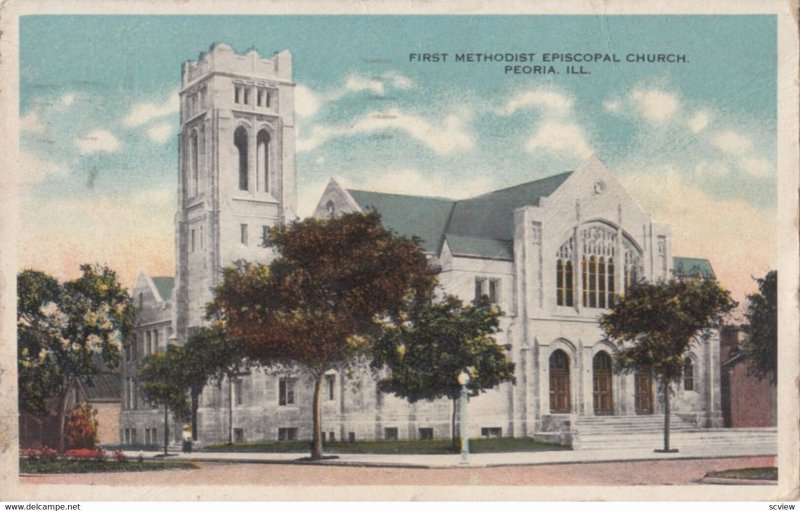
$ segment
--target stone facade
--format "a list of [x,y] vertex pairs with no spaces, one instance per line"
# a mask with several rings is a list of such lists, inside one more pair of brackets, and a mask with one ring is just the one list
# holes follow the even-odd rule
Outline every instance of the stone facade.
[[[460,201],[349,190],[331,180],[313,213],[318,217],[376,208],[388,227],[399,233],[419,236],[432,265],[439,267],[441,288],[467,301],[485,293],[504,310],[497,341],[510,347],[509,355],[516,365],[516,384],[505,383],[470,400],[469,436],[536,436],[568,443],[581,416],[660,414],[656,384],[646,375],[618,375],[609,370],[614,347],[605,341],[596,321],[619,290],[636,278],[659,279],[692,274],[692,268],[712,272],[707,261],[673,257],[670,227],[653,222],[596,156],[573,172],[556,175]],[[168,340],[183,344],[193,329],[203,324],[204,309],[222,267],[238,259],[268,262],[275,256],[259,242],[264,228],[295,219],[293,89],[290,54],[284,51],[264,60],[254,51],[238,56],[226,45],[216,45],[198,59],[183,66],[178,211],[176,217],[176,275],[171,297],[143,273],[134,291],[140,306],[136,353],[127,355],[122,381],[126,384],[120,436],[128,443],[142,442],[142,432],[164,423],[157,410],[143,409],[136,395],[135,363],[146,348],[147,332],[159,331],[157,350]],[[254,367],[238,377],[203,389],[198,415],[199,443],[310,439],[312,379],[299,371],[270,372]],[[444,400],[412,404],[378,392],[373,376],[365,369],[346,374],[330,371],[324,384],[323,431],[327,440],[449,437],[452,403]],[[720,425],[719,337],[714,333],[695,344],[690,355],[692,370],[674,400],[676,413],[699,427]]]

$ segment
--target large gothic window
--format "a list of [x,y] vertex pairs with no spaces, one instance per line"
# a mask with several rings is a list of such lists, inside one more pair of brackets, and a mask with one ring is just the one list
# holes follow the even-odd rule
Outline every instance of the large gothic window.
[[239,187],[240,190],[248,190],[248,149],[247,132],[245,128],[241,126],[235,130],[234,137],[234,144],[236,147],[238,155],[238,165]]
[[257,141],[257,171],[259,175],[260,187],[263,191],[270,192],[270,181],[269,177],[270,167],[270,136],[266,130],[262,130],[258,132]]
[[[618,236],[617,231],[604,225],[595,224],[578,231],[579,247],[574,236],[570,237],[559,249],[556,256],[556,303],[560,306],[573,306],[577,299],[584,308],[605,308],[613,306],[617,287],[616,279],[618,271],[623,271],[622,282],[626,288],[641,277],[641,253],[629,239],[623,236],[624,268],[616,263]],[[575,290],[580,283],[580,294]],[[576,255],[576,248],[580,248],[580,253]]]

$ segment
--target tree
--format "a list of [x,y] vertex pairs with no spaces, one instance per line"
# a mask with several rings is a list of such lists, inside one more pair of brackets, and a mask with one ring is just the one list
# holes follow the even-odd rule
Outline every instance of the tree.
[[760,379],[768,377],[773,385],[777,382],[777,271],[771,270],[762,278],[757,279],[759,292],[748,295],[748,306],[746,314],[745,332],[749,335],[744,345],[744,350],[751,363],[752,368]]
[[81,402],[76,405],[68,414],[66,424],[66,436],[65,443],[67,449],[95,449],[97,446],[99,424],[97,418],[97,410],[87,403]]
[[154,353],[145,357],[140,364],[138,370],[141,394],[146,402],[153,406],[164,406],[164,454],[167,454],[169,435],[169,414],[171,410],[177,421],[184,419],[189,413],[189,407],[186,396],[190,383],[186,368],[186,359],[183,355],[182,348],[174,345],[168,345],[166,351]]
[[715,279],[675,279],[667,281],[634,283],[622,296],[617,298],[610,311],[601,316],[600,325],[608,338],[616,342],[618,350],[615,356],[615,361],[619,369],[625,372],[637,370],[650,372],[656,376],[664,404],[664,452],[670,452],[669,443],[670,397],[671,385],[681,379],[685,355],[697,338],[711,328],[718,327],[723,316],[736,306],[728,291],[720,287]]
[[241,342],[245,355],[265,366],[296,365],[308,371],[314,381],[312,459],[322,458],[321,423],[321,396],[325,372],[332,369],[342,369],[370,347],[371,341],[380,330],[381,319],[398,308],[409,292],[427,293],[432,289],[433,277],[428,270],[425,257],[415,240],[393,234],[382,227],[379,215],[375,212],[367,214],[355,213],[323,220],[310,219],[271,229],[268,239],[279,255],[270,265],[244,263],[224,269],[222,281],[208,310],[210,316],[223,319],[227,337]]
[[[199,396],[209,380],[213,380],[217,385],[221,385],[223,379],[227,377],[229,385],[229,393],[232,394],[232,379],[239,374],[246,361],[238,343],[228,340],[225,336],[225,332],[221,324],[215,323],[210,326],[203,327],[190,336],[182,351],[182,364],[186,369],[191,399],[191,416],[192,438],[197,440],[197,412],[199,401]],[[232,443],[232,420],[233,404],[229,394],[229,427],[228,443]]]
[[428,300],[413,303],[396,321],[386,326],[384,333],[374,345],[372,367],[376,369],[389,368],[390,374],[379,381],[379,389],[407,399],[413,403],[421,399],[430,400],[445,397],[452,401],[451,431],[453,442],[457,440],[455,424],[457,403],[462,389],[456,378],[462,371],[469,370],[470,380],[467,386],[470,395],[474,396],[505,381],[514,381],[514,364],[508,360],[506,349],[491,336],[499,331],[498,317],[503,313],[485,297],[470,305],[465,305],[456,296],[446,295],[440,302],[434,303]]
[[[128,293],[120,284],[115,273],[106,266],[85,264],[80,267],[82,275],[63,284],[41,272],[26,270],[19,275],[18,284],[18,340],[21,371],[21,383],[24,398],[31,397],[33,407],[39,408],[39,396],[58,397],[57,422],[59,426],[59,450],[63,452],[66,410],[70,392],[82,383],[89,383],[99,370],[97,366],[98,356],[110,368],[115,368],[119,361],[119,344],[124,342],[133,323],[134,311]],[[40,384],[31,382],[37,371],[42,371],[44,381]]]

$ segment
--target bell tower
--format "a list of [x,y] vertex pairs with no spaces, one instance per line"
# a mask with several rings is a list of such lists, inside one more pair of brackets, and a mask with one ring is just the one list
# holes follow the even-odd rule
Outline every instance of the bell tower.
[[291,53],[284,51],[263,59],[254,48],[243,55],[236,54],[229,45],[217,43],[195,61],[187,61],[182,68],[182,84],[180,92],[180,131],[178,177],[178,209],[175,222],[176,250],[176,335],[179,343],[184,343],[192,328],[204,324],[205,306],[212,298],[212,290],[219,282],[221,268],[237,260],[269,262],[273,256],[272,250],[261,245],[268,227],[296,219],[294,100]]

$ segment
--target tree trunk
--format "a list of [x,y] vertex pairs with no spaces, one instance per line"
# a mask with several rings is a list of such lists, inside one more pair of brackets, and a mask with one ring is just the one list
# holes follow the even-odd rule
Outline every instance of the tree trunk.
[[322,385],[324,377],[324,372],[319,371],[316,375],[312,409],[313,411],[313,435],[311,451],[311,460],[317,460],[322,459],[323,451],[321,433],[321,424],[322,418],[321,407]]
[[168,419],[169,418],[168,411],[168,407],[166,404],[164,407],[164,455],[166,456],[168,453],[169,432]]
[[233,444],[233,384],[232,376],[229,373],[228,378],[228,392],[228,442],[229,446]]
[[203,389],[195,386],[191,388],[191,419],[192,440],[195,441],[198,439],[198,417],[199,399],[199,395]]
[[664,397],[664,451],[669,453],[670,447],[669,445],[670,435],[670,380],[666,377],[663,385]]
[[452,399],[451,424],[451,434],[452,446],[457,447],[460,436],[460,431],[457,432],[456,428],[457,406],[458,401],[457,397]]

